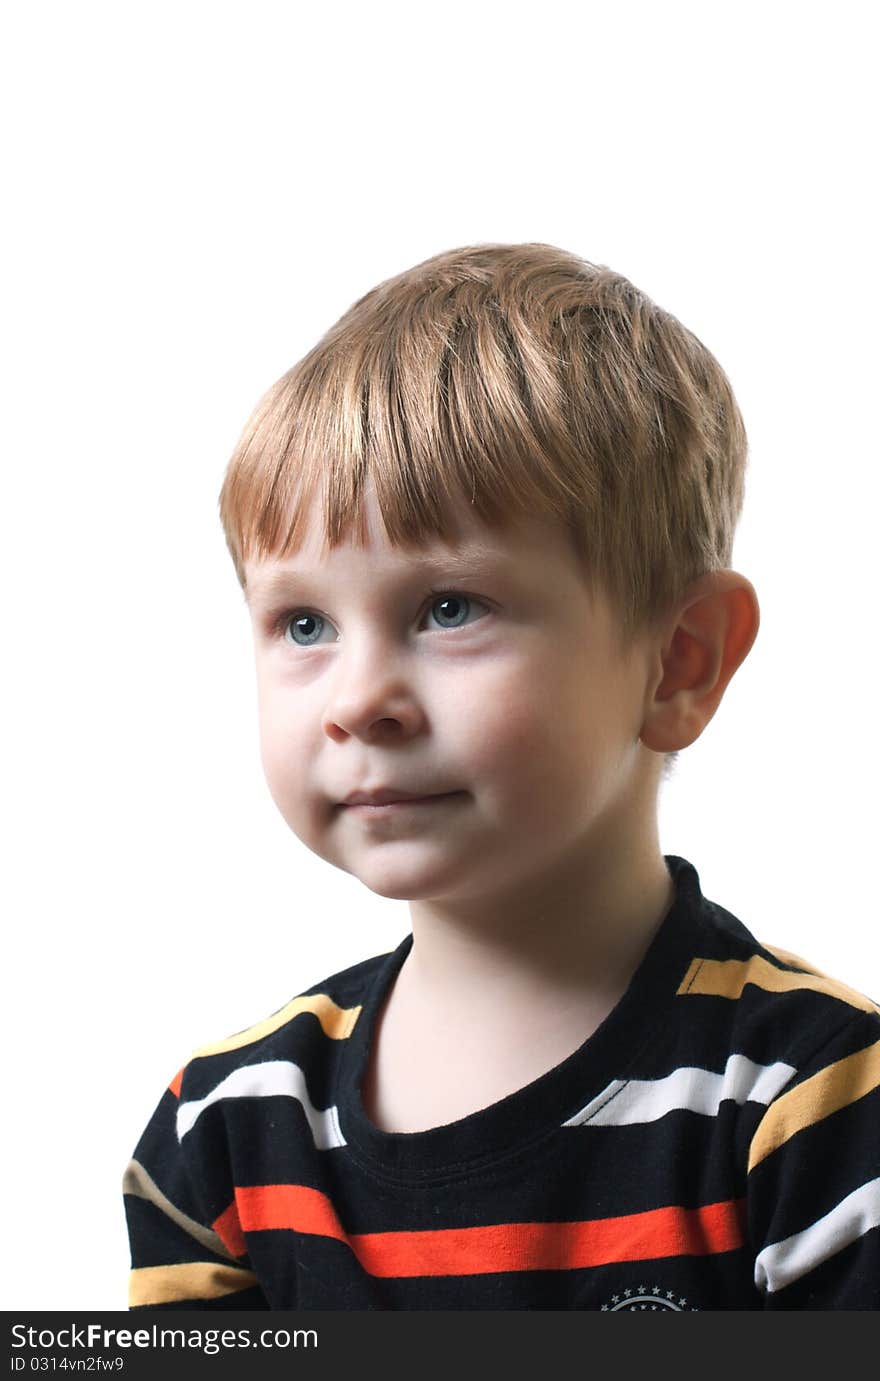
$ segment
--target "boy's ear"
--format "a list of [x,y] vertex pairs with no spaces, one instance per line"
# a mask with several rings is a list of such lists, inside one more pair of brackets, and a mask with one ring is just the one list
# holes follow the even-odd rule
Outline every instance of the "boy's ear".
[[655,752],[669,752],[687,747],[697,739],[714,714],[731,679],[753,645],[759,627],[760,613],[756,592],[748,579],[731,569],[707,573],[688,587],[672,622],[666,621],[664,632],[654,647],[654,674],[647,690],[644,721],[639,738],[644,745]]

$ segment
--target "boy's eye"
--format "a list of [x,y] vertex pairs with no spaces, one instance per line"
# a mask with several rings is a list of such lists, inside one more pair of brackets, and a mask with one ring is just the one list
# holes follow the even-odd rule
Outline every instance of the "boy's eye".
[[327,626],[320,615],[308,613],[302,613],[283,617],[282,629],[286,639],[302,646],[309,646],[319,641],[322,629]]
[[461,627],[466,621],[474,605],[481,608],[486,609],[485,605],[463,594],[453,591],[447,591],[434,598],[428,608],[429,613],[437,618],[438,625],[444,628]]
[[[432,592],[434,596],[426,612],[437,621],[437,627],[450,629],[462,626],[468,621],[468,616],[476,610],[487,611],[487,606],[480,601],[455,591]],[[312,646],[321,641],[324,630],[332,630],[332,625],[322,615],[309,611],[295,611],[282,614],[278,621],[278,630],[285,641],[304,647]],[[330,637],[322,640],[332,642],[336,638]],[[478,612],[477,618],[482,617]]]

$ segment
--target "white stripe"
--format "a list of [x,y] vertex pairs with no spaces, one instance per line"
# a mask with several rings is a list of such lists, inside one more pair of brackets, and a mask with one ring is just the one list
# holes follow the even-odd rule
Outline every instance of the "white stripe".
[[315,1109],[310,1099],[303,1070],[291,1061],[269,1061],[236,1069],[203,1098],[182,1103],[177,1112],[177,1134],[180,1141],[190,1131],[201,1114],[205,1109],[223,1099],[280,1096],[292,1097],[301,1103],[317,1149],[326,1149],[346,1145],[339,1123],[337,1109],[334,1104],[324,1110]]
[[664,1078],[652,1080],[615,1080],[562,1125],[622,1126],[656,1121],[670,1112],[684,1110],[710,1116],[716,1115],[722,1101],[769,1103],[796,1073],[794,1066],[781,1062],[765,1065],[758,1064],[739,1054],[729,1056],[723,1075],[698,1067],[680,1067]]
[[880,1224],[880,1178],[863,1185],[848,1195],[827,1214],[803,1230],[765,1248],[756,1256],[754,1277],[757,1288],[773,1294],[807,1273]]

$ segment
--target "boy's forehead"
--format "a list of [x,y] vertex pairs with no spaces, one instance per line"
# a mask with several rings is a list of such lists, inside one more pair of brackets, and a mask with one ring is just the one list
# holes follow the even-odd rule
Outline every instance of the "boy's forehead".
[[394,545],[386,538],[380,541],[347,541],[329,550],[325,547],[314,549],[304,543],[293,555],[269,557],[245,561],[248,600],[265,596],[293,581],[309,582],[360,571],[366,563],[374,570],[382,569],[392,579],[413,576],[477,577],[491,569],[515,568],[523,565],[522,554],[503,536],[490,534],[484,540],[428,541],[412,547]]
[[443,507],[447,537],[432,536],[406,546],[390,542],[373,490],[364,493],[363,533],[348,535],[343,543],[331,548],[327,544],[319,505],[312,503],[307,510],[303,539],[294,553],[249,558],[244,564],[248,601],[264,596],[293,578],[315,579],[363,562],[364,554],[394,575],[446,573],[476,576],[488,566],[505,567],[552,561],[554,554],[561,560],[570,560],[571,550],[561,523],[548,518],[529,515],[508,519],[503,526],[489,526],[478,517],[462,499]]

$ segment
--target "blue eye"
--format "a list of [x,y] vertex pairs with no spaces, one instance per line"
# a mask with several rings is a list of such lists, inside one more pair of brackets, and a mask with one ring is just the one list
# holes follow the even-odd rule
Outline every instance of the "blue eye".
[[[430,611],[433,615],[435,609],[443,608],[444,612],[440,617],[443,621],[441,627],[458,627],[465,620],[470,609],[470,601],[466,596],[453,592],[446,592],[440,597],[434,599],[430,607]],[[448,618],[449,622],[445,622]]]
[[[300,646],[310,646],[317,642],[325,625],[325,620],[319,615],[308,612],[284,616],[283,633],[286,639],[289,630],[291,634],[290,640]],[[298,632],[303,637],[298,637]]]
[[[320,614],[307,610],[284,611],[273,622],[275,632],[284,641],[300,647],[311,647],[322,641],[322,635],[327,629],[334,635],[328,641],[336,641],[336,635],[332,625]],[[487,611],[487,606],[480,601],[453,590],[430,591],[432,598],[428,611],[440,629],[455,629],[474,619],[473,615],[480,617],[479,610]]]

